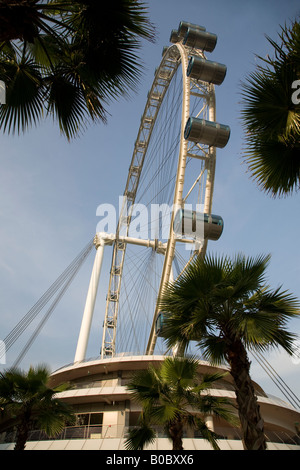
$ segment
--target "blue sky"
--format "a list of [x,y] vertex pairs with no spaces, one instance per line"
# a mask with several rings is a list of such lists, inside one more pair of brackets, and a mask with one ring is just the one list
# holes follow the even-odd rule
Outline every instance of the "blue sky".
[[[298,246],[298,236],[300,228],[299,209],[299,194],[283,199],[273,199],[261,192],[250,178],[242,162],[243,138],[240,116],[240,83],[254,68],[256,61],[255,54],[265,56],[272,51],[264,35],[277,39],[279,26],[300,14],[299,1],[264,0],[247,2],[214,0],[207,2],[200,0],[149,0],[149,17],[157,29],[156,43],[143,43],[141,54],[144,72],[136,94],[108,105],[109,116],[107,125],[92,126],[79,138],[69,143],[60,135],[57,126],[49,120],[21,136],[0,136],[1,145],[0,160],[0,290],[0,340],[6,336],[94,235],[98,221],[96,210],[99,204],[109,203],[117,206],[119,195],[123,194],[132,153],[147,95],[152,83],[155,68],[160,64],[162,48],[169,43],[170,32],[183,20],[203,25],[218,36],[217,46],[209,58],[226,64],[228,69],[224,84],[216,89],[217,107],[217,120],[232,127],[229,144],[217,153],[217,162],[213,212],[222,215],[225,222],[225,230],[220,240],[208,246],[212,252],[231,255],[240,252],[250,255],[270,253],[272,257],[268,272],[269,283],[274,288],[281,285],[300,299],[300,256]],[[44,362],[54,369],[73,361],[93,259],[92,255],[20,366],[26,368],[29,364]],[[296,394],[300,395],[299,365],[293,363],[282,351],[273,353],[267,358]],[[99,303],[96,307],[95,315],[87,357],[98,356],[102,335],[103,309],[101,303],[107,292],[100,286]],[[252,374],[268,391],[281,395],[263,371],[253,363]],[[7,367],[12,364],[22,346],[18,341],[7,354]],[[107,253],[104,263],[104,272],[109,269],[111,254]],[[300,322],[293,322],[289,328],[300,334]]]

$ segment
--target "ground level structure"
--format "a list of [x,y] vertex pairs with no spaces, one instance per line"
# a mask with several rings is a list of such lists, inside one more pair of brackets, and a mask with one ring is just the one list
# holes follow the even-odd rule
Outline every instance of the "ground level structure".
[[[60,398],[73,406],[76,417],[76,424],[65,428],[61,434],[55,439],[49,439],[40,430],[32,431],[25,450],[125,450],[124,444],[129,428],[136,426],[140,412],[140,406],[133,401],[126,385],[134,372],[138,370],[147,368],[150,364],[158,366],[165,358],[165,356],[148,355],[144,356],[131,356],[126,354],[107,359],[89,360],[65,366],[53,373],[51,377],[51,386],[56,386],[62,383],[69,382],[71,388],[59,394]],[[269,450],[300,450],[300,438],[298,428],[300,420],[300,412],[281,399],[267,395],[258,384],[254,383],[256,393],[265,425],[265,431]],[[243,450],[240,429],[232,427],[225,422],[209,416],[206,423],[219,435],[218,443],[221,450]],[[187,428],[183,441],[184,450],[212,450],[210,444],[206,441],[195,431]],[[235,400],[235,394],[232,379],[228,372],[210,393],[216,396],[223,396]],[[146,450],[172,450],[171,442],[165,434],[163,429],[157,428],[157,440]],[[0,442],[0,450],[12,450],[14,446],[14,432],[3,433]],[[207,362],[199,360],[199,374],[212,373],[217,371],[226,372],[226,368],[217,368],[212,366]]]

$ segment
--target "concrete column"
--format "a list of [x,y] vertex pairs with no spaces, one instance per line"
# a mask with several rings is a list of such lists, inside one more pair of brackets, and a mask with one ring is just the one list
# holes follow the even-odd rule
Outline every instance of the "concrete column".
[[214,431],[214,426],[213,417],[210,415],[209,415],[205,417],[205,422],[207,426],[210,431]]

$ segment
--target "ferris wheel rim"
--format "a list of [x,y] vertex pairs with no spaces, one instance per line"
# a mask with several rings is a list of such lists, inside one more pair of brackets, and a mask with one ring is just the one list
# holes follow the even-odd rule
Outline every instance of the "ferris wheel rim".
[[[185,166],[185,162],[187,154],[187,142],[184,137],[184,129],[190,113],[190,80],[186,72],[188,64],[188,55],[192,50],[180,43],[172,44],[164,53],[163,57],[157,70],[149,93],[142,117],[129,169],[127,181],[124,193],[123,204],[118,223],[116,234],[111,265],[111,269],[106,306],[102,344],[101,351],[101,356],[104,357],[106,348],[105,336],[107,332],[108,312],[109,307],[112,277],[118,267],[116,263],[118,246],[121,230],[125,228],[125,233],[128,235],[130,224],[130,217],[126,211],[126,216],[124,220],[124,208],[128,202],[128,197],[130,198],[131,208],[134,204],[139,184],[139,180],[155,123],[166,93],[178,68],[181,67],[182,71],[182,110],[180,140],[180,146],[174,194],[174,203],[175,207],[181,205],[182,197],[182,187],[178,187],[180,180],[184,180]],[[160,288],[158,298],[165,284],[169,279],[171,266],[174,255],[176,240],[173,233],[172,224],[174,213],[173,211],[170,226],[170,235],[168,239]],[[158,306],[156,305],[149,339],[146,351],[146,355],[153,353],[153,344],[155,321],[157,314]],[[112,355],[114,355],[118,312],[119,304],[116,311],[113,327],[113,335],[111,335]],[[129,190],[132,183],[134,171],[138,171],[135,165],[137,159],[141,164],[141,168],[139,168],[139,173],[136,179],[135,192]],[[123,255],[119,286],[116,296],[119,297],[121,287],[123,268],[125,260],[126,244],[122,247]],[[173,69],[171,68],[170,73],[161,78],[162,73],[166,65],[170,66],[170,62],[173,62]],[[157,90],[162,91],[158,97]],[[206,249],[206,244],[204,244],[203,251]],[[202,51],[197,51],[198,53],[203,55]],[[148,133],[147,139],[142,141]]]

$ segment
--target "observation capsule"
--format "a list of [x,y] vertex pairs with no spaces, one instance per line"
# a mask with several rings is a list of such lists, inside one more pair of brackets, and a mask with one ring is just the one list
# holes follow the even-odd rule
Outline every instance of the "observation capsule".
[[155,325],[155,334],[158,336],[162,336],[163,322],[163,312],[159,312],[159,313],[156,320]]
[[184,38],[189,28],[193,28],[193,29],[202,31],[206,31],[206,29],[205,27],[194,24],[187,22],[181,21],[179,24],[178,31],[178,35],[180,39]]
[[188,28],[185,36],[183,40],[183,44],[189,47],[204,50],[209,52],[213,51],[216,45],[217,41],[217,35],[204,31],[198,29]]
[[230,135],[230,127],[227,125],[220,124],[213,121],[209,121],[192,117],[190,117],[187,122],[185,127],[184,134],[185,139],[196,143],[200,142],[207,145],[221,148],[225,147],[229,139]]
[[187,69],[187,75],[194,79],[199,80],[217,85],[220,85],[224,81],[227,70],[226,65],[219,63],[207,60],[197,56],[192,56],[189,61]]
[[206,239],[215,241],[219,239],[223,231],[224,225],[222,217],[212,214],[207,214],[196,211],[184,209],[179,209],[176,213],[173,224],[173,230],[177,235],[188,236],[199,239]]

